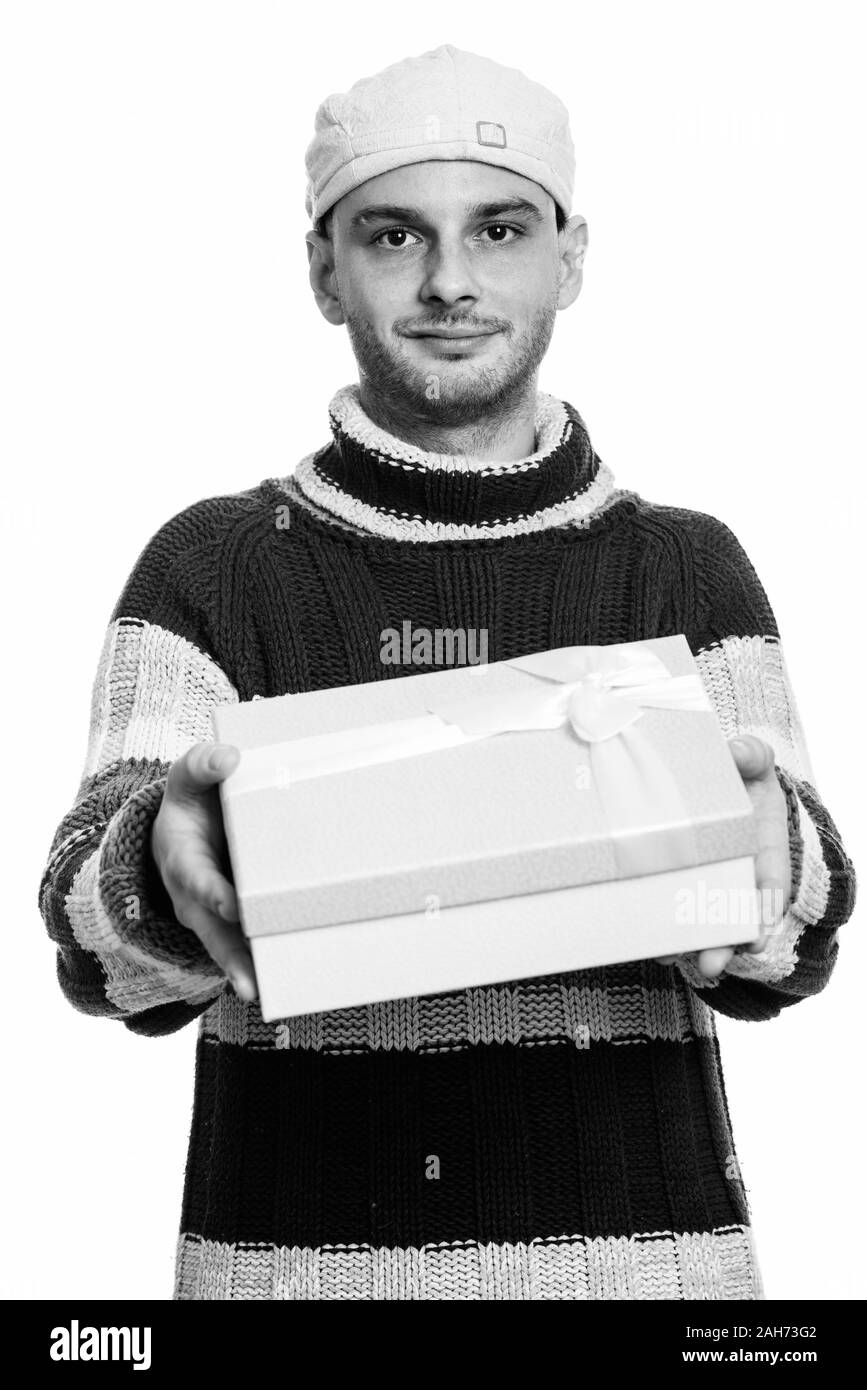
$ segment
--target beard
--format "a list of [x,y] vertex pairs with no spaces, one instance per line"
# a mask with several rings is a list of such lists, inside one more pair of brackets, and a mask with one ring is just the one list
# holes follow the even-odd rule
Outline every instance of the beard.
[[395,327],[407,325],[414,328],[472,326],[499,329],[506,348],[501,360],[489,366],[475,365],[469,360],[432,362],[427,367],[411,359],[402,345],[408,340],[398,336],[393,347],[378,337],[368,319],[342,308],[361,379],[362,395],[368,412],[381,427],[410,439],[420,426],[428,447],[435,446],[436,429],[468,428],[478,444],[484,444],[488,426],[502,425],[503,417],[518,411],[535,391],[535,376],[551,341],[557,312],[556,291],[519,335],[508,321],[487,317],[482,320],[453,318],[422,324],[417,319],[399,320]]

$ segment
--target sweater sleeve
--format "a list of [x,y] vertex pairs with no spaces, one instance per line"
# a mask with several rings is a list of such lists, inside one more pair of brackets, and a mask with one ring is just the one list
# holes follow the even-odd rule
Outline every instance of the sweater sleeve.
[[694,954],[679,958],[675,965],[706,1002],[722,1013],[741,1019],[758,1020],[777,1016],[782,1009],[825,988],[838,955],[838,930],[853,914],[857,877],[836,825],[818,793],[772,607],[751,563],[733,532],[718,519],[693,512],[701,524],[694,529],[693,614],[688,640],[726,738],[752,733],[774,747],[776,773],[786,795],[792,872],[792,895],[789,909],[770,931],[761,953],[736,952],[720,977],[710,981],[697,971]]
[[150,854],[150,831],[162,800],[170,764],[196,742],[213,739],[209,713],[214,705],[238,701],[238,693],[218,661],[205,613],[208,588],[206,502],[173,516],[144,547],[110,617],[92,688],[89,734],[85,764],[74,802],[55,832],[39,890],[39,907],[50,938],[55,944],[57,976],[64,996],[79,1012],[121,1020],[131,1031],[153,1036],[174,1032],[203,1012],[227,984],[224,976],[194,933],[178,921]]

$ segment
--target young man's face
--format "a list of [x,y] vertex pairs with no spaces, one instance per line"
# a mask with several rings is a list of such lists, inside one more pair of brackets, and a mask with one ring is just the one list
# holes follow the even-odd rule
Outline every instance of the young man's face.
[[310,232],[311,280],[321,311],[330,322],[346,324],[361,374],[402,413],[445,424],[464,424],[513,401],[533,378],[549,344],[557,310],[571,304],[579,292],[587,223],[578,216],[558,236],[553,199],[540,185],[515,173],[479,162],[436,160],[405,166],[366,181],[334,205],[328,240]]

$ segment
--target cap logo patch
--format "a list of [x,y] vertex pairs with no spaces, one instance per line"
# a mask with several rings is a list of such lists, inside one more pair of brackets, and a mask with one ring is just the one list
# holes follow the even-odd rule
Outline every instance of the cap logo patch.
[[505,127],[497,123],[480,121],[476,123],[477,140],[479,144],[506,148],[507,144]]

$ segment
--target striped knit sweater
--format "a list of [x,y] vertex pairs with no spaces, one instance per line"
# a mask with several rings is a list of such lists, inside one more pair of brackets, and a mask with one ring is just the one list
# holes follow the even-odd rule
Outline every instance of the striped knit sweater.
[[[825,987],[837,956],[837,929],[853,912],[856,874],[816,790],[772,608],[733,531],[707,514],[650,502],[616,486],[573,406],[539,393],[534,455],[516,463],[484,464],[426,453],[383,432],[362,411],[355,386],[343,388],[330,403],[331,440],[287,477],[194,504],[168,520],[143,549],[112,613],[93,688],[89,746],[77,797],[55,833],[39,894],[63,993],[75,1008],[153,1037],[197,1022],[196,1074],[174,1293],[175,1300],[762,1299],[763,1294],[721,1071],[714,1013],[762,1021]],[[409,619],[414,627],[486,630],[489,661],[562,645],[620,643],[684,631],[727,737],[751,732],[771,743],[788,804],[794,892],[790,908],[761,954],[738,953],[718,981],[705,980],[688,957],[666,967],[650,960],[264,1023],[256,1005],[240,1002],[193,934],[178,922],[145,850],[171,762],[210,732],[215,704],[407,675],[380,662],[381,633]]]

